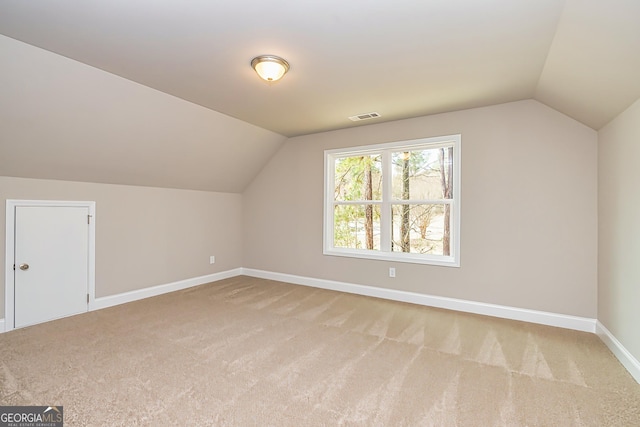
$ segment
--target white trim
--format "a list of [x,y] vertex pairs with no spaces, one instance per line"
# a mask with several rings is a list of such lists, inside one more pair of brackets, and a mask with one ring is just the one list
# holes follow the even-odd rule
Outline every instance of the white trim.
[[338,148],[325,150],[325,153],[327,153],[338,158],[364,154],[376,154],[384,150],[395,149],[399,147],[403,148],[406,146],[414,145],[418,146],[423,145],[435,148],[439,148],[448,147],[450,143],[461,136],[461,134],[455,134],[451,135],[448,135],[432,137],[428,137],[406,140],[402,140],[383,143],[376,143],[367,145],[357,146],[346,148]]
[[604,343],[640,385],[640,363],[619,341],[598,319],[596,326],[596,333]]
[[4,324],[0,331],[6,331],[14,329],[14,278],[13,271],[15,244],[15,207],[52,206],[75,207],[83,207],[88,208],[90,217],[88,235],[88,283],[89,303],[87,311],[95,295],[95,245],[96,201],[68,201],[46,200],[20,200],[6,199],[6,208],[5,257],[5,278],[4,282],[5,294],[5,313]]
[[155,296],[205,284],[241,275],[243,269],[238,268],[230,270],[183,280],[127,292],[109,296],[97,298],[90,304],[90,311],[106,308]]
[[[558,327],[597,334],[638,383],[640,383],[640,363],[615,337],[599,320],[553,313],[471,301],[368,286],[267,271],[247,268],[237,268],[226,271],[118,294],[110,296],[92,299],[89,305],[89,311],[92,311],[209,283],[241,275],[285,282],[294,284],[410,303],[502,318]],[[0,319],[0,333],[7,331],[5,319]]]
[[323,252],[323,255],[330,256],[346,257],[394,262],[398,262],[422,264],[450,267],[459,267],[460,263],[452,256],[441,256],[412,253],[396,252],[372,251],[368,250],[343,248],[337,249],[328,249]]
[[435,296],[404,291],[348,283],[265,271],[253,269],[243,268],[242,273],[248,276],[286,282],[301,285],[350,293],[416,304],[425,306],[434,307],[521,321],[558,327],[592,333],[596,333],[596,319],[586,318],[561,314],[526,309],[444,297]]
[[[242,274],[242,267],[230,270],[211,274],[146,288],[104,297],[90,299],[89,307],[89,311],[93,311],[131,302],[155,296],[185,289],[229,278],[238,276]],[[0,333],[10,331],[5,326],[5,319],[0,319]]]
[[[325,150],[324,157],[323,255],[382,260],[386,261],[424,264],[451,267],[460,267],[461,189],[461,134],[391,142],[364,146]],[[383,179],[382,200],[334,201],[335,177],[335,159],[358,155],[382,154],[382,176],[390,178],[392,174],[391,165],[391,151],[406,149],[453,147],[453,192],[452,199],[428,200],[410,200],[408,204],[448,204],[452,206],[450,218],[451,231],[450,238],[451,256],[445,256],[396,252],[392,251],[390,238],[391,220],[388,213],[392,205],[401,203],[391,197],[391,179]],[[365,204],[381,206],[380,231],[380,250],[373,250],[334,247],[334,208],[338,205],[363,205]]]

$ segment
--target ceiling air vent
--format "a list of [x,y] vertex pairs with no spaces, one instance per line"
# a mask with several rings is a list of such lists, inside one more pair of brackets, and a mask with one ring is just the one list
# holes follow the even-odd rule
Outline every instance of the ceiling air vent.
[[366,113],[353,116],[352,116],[348,118],[352,121],[358,121],[372,119],[381,117],[380,116],[380,114],[376,112],[369,112],[371,113]]

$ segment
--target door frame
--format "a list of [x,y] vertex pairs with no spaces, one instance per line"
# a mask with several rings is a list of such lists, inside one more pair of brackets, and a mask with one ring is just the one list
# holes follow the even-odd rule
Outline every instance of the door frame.
[[46,200],[24,200],[6,199],[6,206],[5,279],[5,312],[4,316],[5,324],[5,331],[9,331],[15,329],[14,272],[15,242],[15,215],[16,207],[84,207],[88,208],[89,214],[88,247],[88,276],[87,280],[88,286],[89,301],[87,307],[87,311],[92,310],[95,302],[95,223],[96,215],[95,211],[96,201],[68,201]]

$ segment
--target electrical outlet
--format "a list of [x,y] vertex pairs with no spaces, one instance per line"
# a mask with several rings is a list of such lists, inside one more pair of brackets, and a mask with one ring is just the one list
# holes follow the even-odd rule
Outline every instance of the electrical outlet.
[[389,277],[394,278],[396,277],[396,269],[392,267],[390,268],[389,269]]
[[215,256],[210,256],[210,264],[214,264],[215,262]]

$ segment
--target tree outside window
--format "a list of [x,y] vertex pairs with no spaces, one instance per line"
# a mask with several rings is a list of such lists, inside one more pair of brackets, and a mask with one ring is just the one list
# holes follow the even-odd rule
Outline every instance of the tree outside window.
[[326,172],[325,219],[325,254],[448,265],[458,265],[459,243],[459,165],[460,135],[432,138],[342,150],[330,150],[325,153]]

